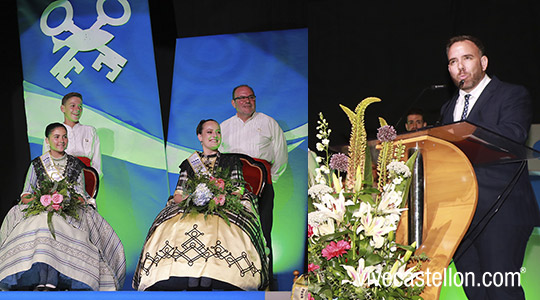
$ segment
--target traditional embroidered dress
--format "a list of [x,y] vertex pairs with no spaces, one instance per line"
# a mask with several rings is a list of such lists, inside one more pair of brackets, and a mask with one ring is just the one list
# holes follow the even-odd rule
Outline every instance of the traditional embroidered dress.
[[[170,198],[165,208],[158,214],[148,233],[133,279],[133,288],[140,290],[154,290],[158,289],[175,290],[194,288],[256,290],[265,288],[268,283],[268,264],[267,251],[258,218],[256,196],[246,191],[243,197],[254,209],[246,209],[247,214],[234,214],[227,211],[227,216],[230,222],[230,227],[223,218],[217,215],[183,215],[183,210]],[[208,172],[212,175],[217,167],[230,169],[231,180],[242,179],[241,163],[236,156],[218,153],[216,157],[207,157],[198,152],[181,164],[177,190],[184,190],[188,181],[200,172]]]
[[[67,215],[66,219],[56,214],[52,218],[56,239],[53,238],[47,224],[47,212],[25,218],[22,210],[29,205],[20,204],[13,207],[6,216],[0,229],[0,289],[30,289],[40,283],[39,269],[45,265],[59,272],[58,288],[74,290],[120,290],[125,279],[125,257],[122,243],[112,228],[92,206],[85,206],[78,211],[79,221]],[[67,154],[60,159],[53,159],[48,152],[33,160],[28,172],[23,193],[29,193],[47,178],[58,181],[65,178],[74,185],[77,193],[89,198],[84,189],[84,176],[82,172],[83,164],[76,158]]]

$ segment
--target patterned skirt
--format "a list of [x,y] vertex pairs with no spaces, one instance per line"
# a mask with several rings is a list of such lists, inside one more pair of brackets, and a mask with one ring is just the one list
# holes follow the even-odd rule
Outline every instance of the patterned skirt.
[[[255,290],[262,289],[268,284],[268,260],[264,250],[264,242],[259,227],[253,226],[247,219],[236,216],[229,216],[230,226],[222,217],[215,215],[191,214],[185,215],[174,207],[166,207],[155,220],[161,220],[164,215],[173,216],[152,227],[145,243],[134,278],[133,288],[140,290],[150,289],[154,286],[167,286],[168,282],[175,284],[186,278],[207,278],[243,290]],[[184,289],[179,285],[177,289]]]
[[25,218],[23,210],[27,205],[17,205],[10,210],[3,222],[0,231],[0,289],[18,289],[27,287],[31,288],[39,283],[38,264],[44,264],[49,265],[60,273],[60,288],[112,291],[121,289],[125,279],[126,265],[123,245],[111,226],[94,209],[87,207],[79,211],[79,220],[67,216],[65,219],[55,213],[52,218],[52,223],[55,231],[56,239],[53,238],[48,228],[46,212]]

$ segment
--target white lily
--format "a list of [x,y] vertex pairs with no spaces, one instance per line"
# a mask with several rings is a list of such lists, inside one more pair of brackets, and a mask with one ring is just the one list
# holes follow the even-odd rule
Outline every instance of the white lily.
[[402,192],[398,192],[394,190],[394,185],[389,185],[391,186],[386,186],[382,195],[381,200],[377,208],[380,213],[387,214],[397,214],[406,209],[401,209],[399,208],[401,204],[403,199]]
[[314,206],[328,216],[334,219],[338,222],[342,222],[344,215],[346,211],[346,206],[353,205],[355,204],[350,200],[346,200],[343,194],[342,190],[337,198],[335,198],[329,194],[324,195],[321,199],[321,203],[313,203]]
[[335,221],[332,219],[328,219],[328,220],[318,226],[314,228],[313,227],[314,235],[318,236],[322,236],[335,233]]
[[[406,269],[407,265],[408,264],[404,263],[397,269],[397,271],[391,273],[393,279],[392,283],[392,287],[396,288],[401,286],[405,284],[406,285],[411,285],[412,281],[419,277],[422,273],[423,272],[414,272],[415,268],[416,267],[412,267],[408,269]],[[396,261],[396,264],[401,263],[398,261]]]
[[365,236],[369,236],[373,237],[370,243],[374,248],[379,248],[383,246],[385,239],[384,235],[388,234],[391,231],[395,230],[396,226],[392,223],[387,221],[384,217],[378,216],[372,216],[370,209],[367,213],[360,217],[360,225],[355,232],[358,234],[363,230]]
[[358,262],[358,266],[356,270],[354,267],[347,265],[341,265],[347,272],[352,281],[348,280],[342,280],[342,284],[349,283],[357,287],[360,287],[369,285],[369,278],[371,273],[375,270],[375,266],[369,266],[365,267],[365,262],[362,257]]

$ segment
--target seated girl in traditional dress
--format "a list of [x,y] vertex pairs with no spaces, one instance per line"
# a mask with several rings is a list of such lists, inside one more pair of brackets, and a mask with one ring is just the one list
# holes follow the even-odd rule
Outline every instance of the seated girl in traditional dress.
[[125,256],[122,243],[112,228],[95,209],[95,201],[88,196],[84,187],[83,163],[78,159],[64,152],[68,143],[66,127],[59,123],[54,123],[47,126],[45,131],[46,141],[50,146],[50,150],[32,161],[27,174],[20,203],[12,208],[5,217],[0,230],[0,289],[7,290],[117,290],[122,288],[125,277]]
[[[262,234],[257,207],[257,197],[244,189],[242,165],[238,157],[232,154],[222,154],[217,150],[221,142],[221,133],[219,124],[214,120],[202,120],[197,127],[196,133],[204,151],[194,153],[180,165],[180,174],[174,195],[170,197],[165,208],[157,216],[148,233],[133,279],[133,288],[141,290],[263,290],[268,284],[268,261],[266,245]],[[229,192],[225,195],[219,193],[218,186]]]

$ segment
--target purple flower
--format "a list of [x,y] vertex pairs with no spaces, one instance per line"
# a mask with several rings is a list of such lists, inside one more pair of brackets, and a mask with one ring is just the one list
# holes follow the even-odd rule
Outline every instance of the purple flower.
[[388,125],[386,125],[379,128],[378,127],[377,138],[380,142],[389,142],[395,140],[397,136],[396,130],[392,126]]
[[348,167],[349,157],[342,153],[332,154],[329,164],[331,168],[341,172],[346,172]]

